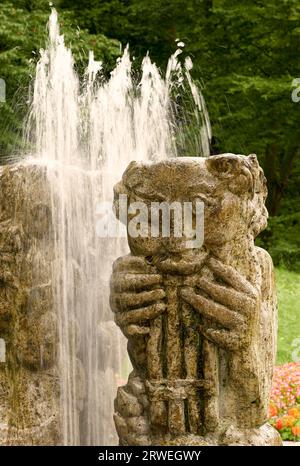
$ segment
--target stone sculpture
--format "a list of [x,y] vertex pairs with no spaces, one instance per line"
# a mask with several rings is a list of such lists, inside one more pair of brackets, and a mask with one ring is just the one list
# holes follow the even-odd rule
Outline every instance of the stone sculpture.
[[24,164],[18,164],[0,168],[0,176],[0,337],[6,346],[6,357],[0,364],[0,445],[54,445],[60,443],[59,396],[59,386],[57,364],[57,317],[53,311],[53,301],[51,279],[51,263],[53,259],[53,242],[51,238],[51,203],[45,168],[36,165]]
[[128,339],[128,351],[133,368],[126,386],[119,387],[115,404],[115,423],[121,445],[281,445],[279,434],[268,424],[268,404],[276,347],[277,319],[275,290],[271,258],[266,251],[254,245],[254,239],[267,225],[265,177],[255,155],[248,156],[225,154],[206,158],[178,158],[151,164],[131,163],[123,175],[122,181],[115,186],[115,210],[118,217],[118,199],[121,194],[128,196],[128,203],[142,201],[150,206],[152,201],[167,202],[194,202],[197,198],[204,202],[204,244],[200,249],[185,248],[186,238],[157,236],[127,237],[131,253],[115,261],[111,282],[111,305],[116,321]]

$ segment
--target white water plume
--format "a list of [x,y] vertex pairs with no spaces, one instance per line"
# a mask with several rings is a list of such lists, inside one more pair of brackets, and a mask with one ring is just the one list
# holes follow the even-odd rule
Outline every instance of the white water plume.
[[[176,141],[177,122],[172,107],[173,77],[180,72],[185,80],[185,85],[190,87],[196,106],[196,112],[203,112],[203,99],[191,79],[188,68],[182,70],[176,55],[172,57],[165,80],[147,55],[143,60],[141,81],[137,84],[133,82],[131,70],[132,65],[127,47],[108,80],[103,78],[101,63],[95,61],[91,52],[82,90],[74,66],[73,57],[59,32],[57,13],[53,9],[49,22],[49,43],[47,49],[43,50],[37,65],[33,97],[27,132],[29,140],[34,141],[35,158],[47,166],[48,177],[52,193],[52,211],[55,246],[55,260],[53,264],[53,283],[55,310],[59,320],[59,348],[61,385],[62,445],[109,445],[117,442],[112,416],[117,383],[127,375],[129,365],[123,338],[113,321],[113,316],[109,306],[109,279],[113,260],[127,252],[126,241],[119,239],[98,237],[96,228],[100,206],[105,202],[112,204],[113,185],[119,181],[124,170],[132,160],[154,161],[177,155]],[[199,139],[207,138],[199,144],[201,155],[208,155],[210,130],[204,131],[199,117]],[[207,119],[203,126],[209,127]]]

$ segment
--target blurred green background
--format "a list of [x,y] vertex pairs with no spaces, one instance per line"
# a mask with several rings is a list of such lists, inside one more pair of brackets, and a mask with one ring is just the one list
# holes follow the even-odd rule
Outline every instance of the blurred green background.
[[[104,61],[106,74],[110,72],[123,48],[128,42],[137,67],[147,51],[164,73],[168,58],[176,49],[176,38],[185,43],[184,56],[190,55],[194,63],[193,78],[201,88],[206,101],[213,129],[212,153],[232,152],[245,154],[256,153],[267,177],[269,194],[267,204],[270,215],[269,227],[258,240],[258,244],[268,249],[277,268],[277,281],[280,317],[278,363],[292,360],[293,343],[300,334],[300,156],[300,102],[292,102],[293,89],[297,100],[298,92],[291,82],[300,76],[300,0],[208,0],[58,0],[53,2],[60,15],[61,30],[74,54],[78,71],[83,72],[90,48],[94,50],[96,59]],[[0,102],[0,163],[6,163],[10,156],[22,151],[22,123],[28,109],[28,99],[36,62],[41,48],[45,47],[47,36],[46,26],[50,10],[49,2],[42,0],[0,0],[0,78],[5,80],[7,93],[6,102]],[[183,155],[192,155],[193,149],[187,144]]]

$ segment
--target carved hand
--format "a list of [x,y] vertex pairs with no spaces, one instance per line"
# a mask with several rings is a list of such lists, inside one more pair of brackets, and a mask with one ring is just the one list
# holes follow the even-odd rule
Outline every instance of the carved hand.
[[146,258],[128,255],[120,258],[115,261],[111,281],[111,289],[110,304],[115,316],[116,323],[120,326],[123,332],[127,336],[139,334],[141,335],[149,333],[148,321],[155,318],[165,311],[167,305],[162,301],[165,297],[165,291],[161,288],[162,278],[155,267],[148,263]]
[[[215,277],[211,279],[202,277],[198,278],[195,283],[197,291],[193,288],[189,286],[183,288],[181,292],[181,297],[205,318],[203,323],[200,327],[201,333],[209,340],[219,346],[229,350],[235,351],[248,345],[251,338],[252,330],[251,332],[252,324],[256,319],[260,303],[260,294],[249,281],[232,267],[224,264],[215,258],[210,258],[206,264]],[[220,285],[220,279],[225,283]]]

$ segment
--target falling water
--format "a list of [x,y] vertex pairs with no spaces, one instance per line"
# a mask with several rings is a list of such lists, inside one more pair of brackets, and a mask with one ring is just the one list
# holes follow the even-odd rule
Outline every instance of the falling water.
[[82,88],[74,68],[73,57],[59,31],[57,13],[53,9],[49,22],[49,43],[47,49],[42,51],[37,66],[33,97],[27,131],[28,138],[34,141],[36,162],[46,165],[52,196],[53,228],[55,241],[55,259],[53,263],[53,283],[55,308],[59,321],[59,352],[61,383],[62,442],[66,445],[109,445],[117,442],[112,419],[113,403],[117,383],[126,376],[129,368],[123,338],[114,324],[108,302],[110,273],[113,259],[128,252],[124,238],[109,238],[99,234],[99,225],[103,228],[103,219],[107,214],[106,206],[112,204],[112,189],[131,160],[154,161],[177,155],[177,130],[179,126],[171,95],[184,85],[189,87],[195,103],[195,112],[199,126],[199,143],[197,147],[201,155],[209,155],[210,128],[203,99],[190,76],[191,65],[188,60],[183,68],[178,61],[179,50],[170,60],[165,80],[147,55],[143,60],[140,83],[133,83],[130,57],[128,47],[114,69],[109,80],[105,80],[102,74],[102,63],[95,61],[91,52]]

